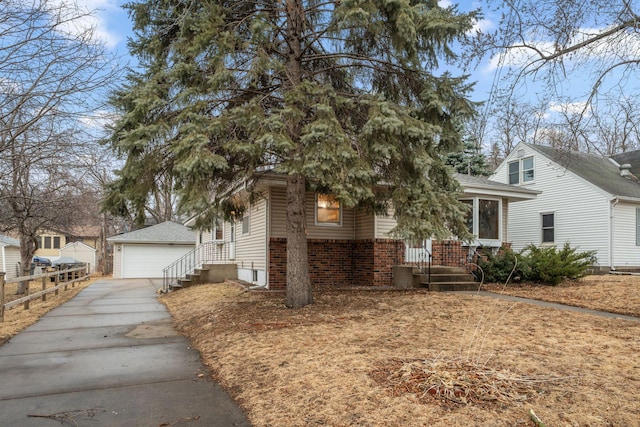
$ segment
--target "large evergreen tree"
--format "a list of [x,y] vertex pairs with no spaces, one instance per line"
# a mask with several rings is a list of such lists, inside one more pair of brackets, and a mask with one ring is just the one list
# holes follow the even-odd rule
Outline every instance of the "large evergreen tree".
[[[287,306],[300,307],[313,302],[308,267],[304,198],[306,189],[335,194],[345,206],[361,206],[379,212],[392,207],[398,222],[397,233],[409,238],[466,234],[461,205],[456,200],[458,185],[443,162],[443,154],[460,148],[461,137],[454,123],[473,114],[474,105],[466,98],[470,87],[464,77],[432,74],[442,60],[456,60],[451,45],[469,31],[476,14],[461,14],[456,7],[440,7],[437,0],[227,0],[148,0],[129,4],[135,32],[130,51],[140,59],[140,72],[130,74],[128,83],[113,99],[123,114],[114,127],[112,144],[128,158],[119,178],[142,184],[155,174],[172,174],[184,210],[200,213],[205,224],[219,211],[221,199],[234,183],[255,180],[257,170],[272,170],[287,175]],[[141,201],[147,188],[139,186],[136,197],[126,196],[132,202]],[[112,194],[111,201],[122,199]]]

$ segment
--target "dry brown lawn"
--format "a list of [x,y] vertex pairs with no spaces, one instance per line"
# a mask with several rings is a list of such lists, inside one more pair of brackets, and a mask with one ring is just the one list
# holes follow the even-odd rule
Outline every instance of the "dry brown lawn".
[[[333,290],[316,291],[315,304],[296,311],[283,307],[284,294],[247,292],[230,283],[191,287],[161,297],[168,306],[180,331],[190,337],[214,376],[244,408],[254,426],[533,426],[528,412],[532,409],[547,426],[640,426],[640,323],[503,301],[478,295],[429,293],[422,290],[397,291]],[[556,288],[521,288],[520,292],[576,303],[607,299],[591,307],[619,308],[622,313],[639,313],[640,277],[597,276]]]
[[[81,281],[74,284],[69,284],[66,291],[62,287],[57,296],[53,293],[48,294],[44,303],[40,298],[30,301],[29,310],[24,310],[22,304],[5,311],[5,321],[0,323],[0,345],[27,327],[33,324],[42,316],[54,308],[72,298],[85,288],[94,282],[98,278],[93,278],[87,281]],[[22,297],[24,295],[16,295],[17,284],[5,284],[5,303]],[[32,294],[42,290],[42,281],[34,281],[30,282],[29,291]],[[55,282],[47,282],[46,287],[50,288],[55,286]]]

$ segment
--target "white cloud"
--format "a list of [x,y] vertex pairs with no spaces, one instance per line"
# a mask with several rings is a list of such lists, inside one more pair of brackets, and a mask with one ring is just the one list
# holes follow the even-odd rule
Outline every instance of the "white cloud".
[[563,103],[552,101],[549,105],[549,111],[556,113],[560,113],[565,114],[570,116],[585,113],[585,108],[588,104],[584,101],[580,101],[567,103]]
[[123,39],[122,35],[114,31],[110,30],[108,23],[109,16],[121,12],[119,5],[117,0],[76,0],[76,3],[79,8],[81,16],[78,17],[74,9],[67,0],[50,0],[53,7],[66,7],[69,15],[73,14],[75,18],[68,21],[61,26],[61,30],[75,35],[80,34],[88,29],[93,28],[94,32],[94,37],[108,48],[113,49]]

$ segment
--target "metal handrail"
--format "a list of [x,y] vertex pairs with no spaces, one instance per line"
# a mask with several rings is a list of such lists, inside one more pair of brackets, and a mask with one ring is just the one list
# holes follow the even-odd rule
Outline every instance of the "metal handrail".
[[[427,249],[425,244],[423,248],[424,253],[423,251],[420,255],[418,263],[418,267],[423,273],[427,275],[427,283],[431,283],[431,272],[432,256],[431,252]],[[426,272],[425,269],[425,264],[426,266]]]
[[163,269],[163,291],[166,292],[172,287],[176,286],[180,280],[193,273],[196,269],[200,268],[205,264],[210,264],[228,262],[228,247],[223,242],[209,241],[199,245]]

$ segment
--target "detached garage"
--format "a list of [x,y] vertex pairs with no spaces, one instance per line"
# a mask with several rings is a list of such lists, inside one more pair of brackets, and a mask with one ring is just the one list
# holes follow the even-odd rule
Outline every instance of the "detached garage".
[[114,245],[113,278],[163,278],[163,269],[183,256],[195,247],[196,233],[189,228],[174,222],[165,222],[160,224],[111,237],[106,239]]

